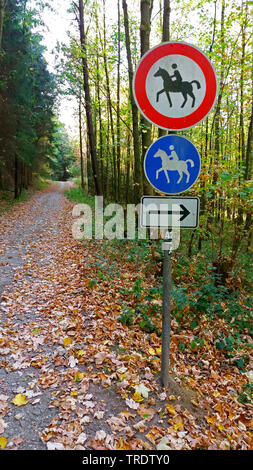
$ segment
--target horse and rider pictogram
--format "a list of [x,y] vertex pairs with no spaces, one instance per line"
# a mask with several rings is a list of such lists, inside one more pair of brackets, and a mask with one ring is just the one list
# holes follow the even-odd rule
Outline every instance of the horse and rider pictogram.
[[199,153],[191,141],[184,137],[176,135],[168,135],[160,138],[149,147],[144,160],[144,170],[147,178],[152,186],[159,191],[169,194],[178,194],[185,191],[191,187],[197,179],[199,175],[201,164]]
[[173,171],[177,171],[179,174],[179,178],[176,183],[176,185],[180,183],[182,179],[184,174],[186,175],[186,183],[188,183],[190,178],[190,174],[188,170],[188,164],[189,162],[191,167],[194,167],[194,163],[192,159],[183,160],[179,160],[178,156],[174,149],[173,145],[170,146],[171,153],[169,156],[165,151],[160,149],[155,153],[154,158],[160,157],[162,161],[162,167],[156,171],[156,180],[159,176],[159,173],[163,171],[169,184],[170,182],[168,172]]
[[159,98],[162,93],[166,93],[169,103],[170,107],[172,107],[172,102],[170,96],[170,92],[178,93],[182,93],[184,100],[181,106],[182,109],[187,102],[188,96],[192,97],[192,107],[194,107],[196,99],[195,95],[193,92],[193,88],[192,84],[195,84],[199,90],[201,87],[199,81],[193,79],[191,82],[183,81],[181,74],[177,68],[177,64],[173,63],[171,67],[175,70],[173,75],[170,75],[168,71],[163,68],[159,67],[157,71],[155,72],[154,77],[161,77],[163,81],[163,88],[157,92],[156,97],[156,102],[158,102]]

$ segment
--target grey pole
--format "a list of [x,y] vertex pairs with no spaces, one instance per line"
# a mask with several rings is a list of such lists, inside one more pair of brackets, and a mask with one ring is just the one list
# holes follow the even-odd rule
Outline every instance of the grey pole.
[[162,370],[161,381],[162,387],[168,388],[169,376],[169,364],[170,342],[170,323],[171,301],[171,286],[172,246],[172,232],[167,231],[165,235],[165,242],[163,242],[162,249],[164,250],[163,271],[163,294],[162,317]]

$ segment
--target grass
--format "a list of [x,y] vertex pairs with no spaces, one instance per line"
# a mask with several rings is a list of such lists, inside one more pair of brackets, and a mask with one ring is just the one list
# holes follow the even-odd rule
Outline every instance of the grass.
[[14,199],[14,196],[12,191],[0,191],[0,216],[5,212],[11,210],[15,204],[19,203],[20,202],[24,202],[28,200],[31,196],[32,192],[32,190],[23,190],[19,197],[16,199]]
[[40,177],[39,176],[36,182],[35,189],[38,190],[42,190],[49,186],[50,182],[49,180],[46,180]]
[[21,193],[18,198],[14,199],[14,190],[2,191],[0,191],[0,216],[5,212],[11,210],[15,204],[29,200],[35,191],[37,191],[45,189],[50,183],[51,182],[40,177],[38,177],[33,185],[28,188],[30,189],[23,189]]
[[83,190],[79,187],[73,187],[64,192],[68,199],[69,199],[74,202],[79,203],[87,204],[88,205],[93,209],[95,208],[95,203],[94,196],[87,195],[87,194],[83,192]]

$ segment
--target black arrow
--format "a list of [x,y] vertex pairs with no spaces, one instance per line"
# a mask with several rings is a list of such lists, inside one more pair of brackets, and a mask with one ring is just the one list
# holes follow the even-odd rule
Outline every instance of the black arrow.
[[181,211],[161,210],[150,210],[149,213],[152,214],[156,214],[160,215],[164,214],[173,215],[181,215],[180,221],[183,221],[190,213],[190,211],[182,204],[180,204]]

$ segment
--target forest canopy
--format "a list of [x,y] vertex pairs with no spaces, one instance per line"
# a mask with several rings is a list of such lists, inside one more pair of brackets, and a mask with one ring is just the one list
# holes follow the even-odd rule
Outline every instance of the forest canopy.
[[[59,135],[55,118],[56,111],[55,106],[57,90],[56,76],[48,71],[47,63],[43,55],[45,48],[42,44],[42,36],[34,31],[39,20],[37,11],[28,8],[26,1],[14,0],[1,0],[0,5],[0,120],[0,190],[13,191],[15,199],[19,196],[22,190],[31,184],[33,175],[55,176],[55,165],[53,164]],[[61,167],[61,161],[64,157],[60,151],[57,166]],[[57,176],[66,177],[63,166],[61,175],[58,170]]]

